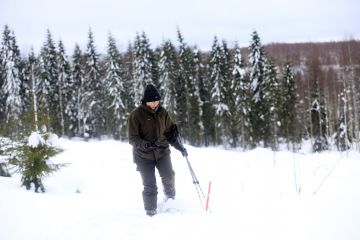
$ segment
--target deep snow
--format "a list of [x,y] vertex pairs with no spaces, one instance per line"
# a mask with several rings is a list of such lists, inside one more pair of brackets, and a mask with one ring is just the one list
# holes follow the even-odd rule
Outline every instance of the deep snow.
[[[16,175],[11,178],[0,177],[0,240],[44,239],[49,240],[135,239],[266,239],[338,239],[355,240],[360,239],[360,186],[360,154],[355,152],[344,153],[330,152],[311,154],[306,150],[296,154],[286,151],[282,151],[274,153],[267,149],[258,148],[248,152],[224,150],[220,148],[196,148],[188,146],[189,158],[206,195],[208,182],[212,180],[212,191],[210,197],[211,214],[202,209],[185,160],[177,150],[172,149],[172,160],[176,174],[177,196],[176,200],[168,203],[169,212],[163,212],[151,218],[144,214],[141,195],[142,188],[140,176],[132,162],[131,145],[113,140],[83,142],[79,140],[60,139],[59,143],[65,151],[54,158],[53,163],[71,163],[44,181],[47,192],[43,194],[38,194],[20,187],[20,177]],[[162,201],[161,185],[159,180],[159,202]]]

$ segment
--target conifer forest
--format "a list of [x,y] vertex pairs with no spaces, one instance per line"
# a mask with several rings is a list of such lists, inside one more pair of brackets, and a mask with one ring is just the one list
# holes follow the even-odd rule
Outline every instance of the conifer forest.
[[0,136],[17,139],[29,134],[37,128],[43,128],[62,137],[90,139],[107,137],[127,141],[127,116],[140,103],[145,85],[151,83],[158,88],[162,97],[161,102],[178,126],[184,142],[194,146],[212,146],[221,145],[227,148],[253,149],[258,146],[277,150],[281,144],[294,151],[298,150],[304,141],[311,141],[314,152],[332,149],[345,151],[351,148],[360,151],[360,41],[349,39],[337,42],[307,43],[275,43],[263,45],[259,32],[249,33],[248,46],[233,44],[214,36],[210,50],[204,51],[187,42],[181,31],[177,29],[177,41],[165,40],[160,46],[152,46],[145,32],[136,34],[133,41],[124,49],[119,50],[117,40],[109,34],[106,52],[98,52],[94,34],[89,30],[86,46],[75,45],[71,53],[61,41],[55,41],[49,29],[44,36],[44,43],[39,52],[22,53],[14,32],[6,24],[2,30],[0,48]]

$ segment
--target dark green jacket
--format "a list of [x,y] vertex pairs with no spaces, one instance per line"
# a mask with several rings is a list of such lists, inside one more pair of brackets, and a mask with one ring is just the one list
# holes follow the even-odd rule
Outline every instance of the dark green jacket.
[[[128,126],[129,142],[133,147],[134,161],[139,158],[144,159],[152,160],[156,160],[164,156],[164,154],[170,154],[169,144],[166,139],[165,134],[169,132],[171,127],[173,123],[167,111],[160,105],[155,111],[145,105],[140,105],[131,113],[128,119]],[[154,150],[149,150],[145,149],[145,143],[157,141],[162,147]]]

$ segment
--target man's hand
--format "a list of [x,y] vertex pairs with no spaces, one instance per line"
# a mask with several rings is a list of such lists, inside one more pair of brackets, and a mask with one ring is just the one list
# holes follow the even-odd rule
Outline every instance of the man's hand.
[[153,142],[149,142],[145,143],[144,148],[147,150],[154,150],[158,148],[164,148],[168,147],[168,144],[166,142],[164,143],[157,141],[151,141]]
[[144,149],[147,150],[154,150],[158,148],[158,146],[154,143],[156,142],[147,142],[146,144],[145,142]]
[[188,155],[186,148],[182,148],[184,149],[180,150],[182,155],[184,156],[182,157],[187,157]]

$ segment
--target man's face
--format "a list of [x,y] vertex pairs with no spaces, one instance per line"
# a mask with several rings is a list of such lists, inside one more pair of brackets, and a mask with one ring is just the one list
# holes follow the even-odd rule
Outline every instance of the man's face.
[[152,102],[146,102],[146,105],[152,109],[154,110],[159,104],[159,101],[154,101]]

